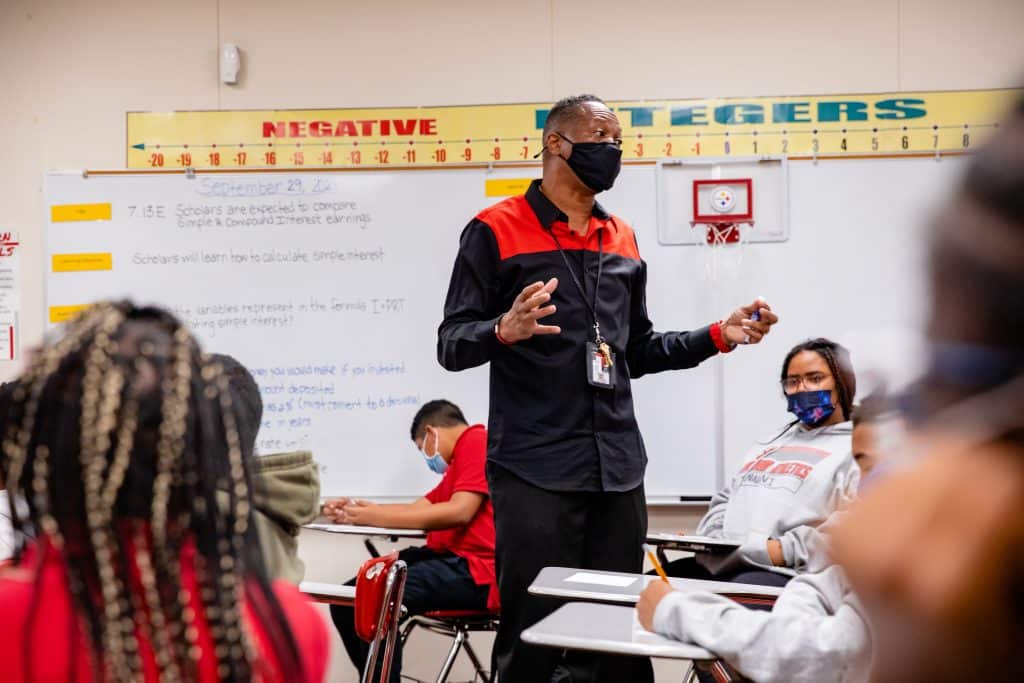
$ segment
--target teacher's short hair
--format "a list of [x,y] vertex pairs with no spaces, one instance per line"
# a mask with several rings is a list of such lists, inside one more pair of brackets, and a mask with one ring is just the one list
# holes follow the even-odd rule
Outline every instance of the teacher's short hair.
[[543,132],[545,140],[548,135],[569,123],[574,122],[584,113],[583,104],[590,102],[605,104],[604,100],[594,94],[581,94],[563,98],[554,104],[548,113]]

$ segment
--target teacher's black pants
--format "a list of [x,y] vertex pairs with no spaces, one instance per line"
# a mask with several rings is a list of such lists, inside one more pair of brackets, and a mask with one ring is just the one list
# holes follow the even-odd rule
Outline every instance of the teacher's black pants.
[[558,680],[587,681],[606,683],[642,683],[654,681],[650,659],[580,652],[567,652],[524,644],[520,639],[521,632],[555,610],[563,601],[528,595],[528,587],[543,567],[554,566],[641,573],[643,560],[642,548],[647,528],[647,509],[642,485],[628,492],[556,492],[534,486],[501,467],[488,462],[487,473],[495,515],[497,572],[501,601],[501,620],[495,643],[495,657],[500,683],[547,683],[558,667]]

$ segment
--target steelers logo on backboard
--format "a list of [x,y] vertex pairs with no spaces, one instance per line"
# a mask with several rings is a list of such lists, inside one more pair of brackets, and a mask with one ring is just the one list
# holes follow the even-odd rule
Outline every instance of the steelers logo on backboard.
[[730,211],[735,207],[736,199],[733,189],[728,186],[722,185],[712,189],[710,199],[712,209],[719,213],[726,213]]

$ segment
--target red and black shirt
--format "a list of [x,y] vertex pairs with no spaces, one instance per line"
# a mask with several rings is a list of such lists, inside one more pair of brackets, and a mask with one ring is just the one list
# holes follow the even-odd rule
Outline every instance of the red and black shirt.
[[[438,358],[445,369],[457,371],[491,362],[488,460],[539,487],[557,491],[628,491],[642,484],[647,457],[634,412],[629,379],[655,372],[693,367],[720,351],[709,327],[687,332],[655,332],[645,307],[646,264],[641,260],[632,228],[595,202],[587,233],[583,237],[569,230],[567,217],[541,192],[539,180],[533,182],[525,195],[509,198],[480,212],[463,230],[438,333]],[[558,312],[540,322],[561,326],[561,334],[536,336],[512,345],[505,345],[495,336],[495,325],[526,285],[558,276],[560,283],[551,300]],[[596,305],[601,333],[616,355],[614,389],[592,387],[587,380],[586,343],[595,339],[590,309],[598,272],[600,234],[602,271]],[[556,246],[556,236],[587,295],[584,301]]]

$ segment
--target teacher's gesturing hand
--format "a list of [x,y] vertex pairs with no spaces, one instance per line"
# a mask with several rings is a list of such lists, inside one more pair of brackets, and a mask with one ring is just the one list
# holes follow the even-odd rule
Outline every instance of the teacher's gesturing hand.
[[505,343],[510,344],[527,339],[535,335],[552,334],[560,334],[561,330],[560,326],[540,324],[539,320],[555,313],[556,306],[548,303],[558,284],[558,278],[552,278],[545,282],[536,282],[525,287],[515,300],[510,310],[501,317],[496,330],[499,339]]

